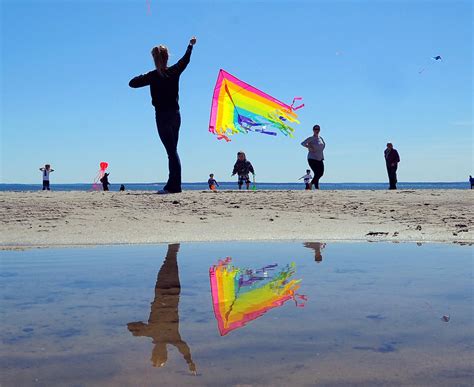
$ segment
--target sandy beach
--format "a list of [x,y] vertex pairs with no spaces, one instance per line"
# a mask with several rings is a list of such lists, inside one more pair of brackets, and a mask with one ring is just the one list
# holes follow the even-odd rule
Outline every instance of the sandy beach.
[[151,192],[138,191],[118,192],[0,192],[1,248],[36,247],[80,245],[127,244],[198,241],[255,240],[380,241],[452,242],[474,243],[473,190],[406,190],[402,191],[265,191],[189,191],[176,195],[161,196]]

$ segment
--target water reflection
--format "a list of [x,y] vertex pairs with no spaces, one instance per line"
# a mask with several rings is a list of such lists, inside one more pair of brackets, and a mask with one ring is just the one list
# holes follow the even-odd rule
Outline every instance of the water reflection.
[[304,247],[309,248],[314,250],[315,257],[315,261],[318,263],[321,263],[323,259],[321,252],[321,250],[325,248],[326,247],[326,243],[314,242],[306,242],[302,245],[304,245]]
[[260,317],[270,309],[281,306],[290,299],[294,300],[296,306],[302,307],[307,299],[306,296],[297,294],[301,280],[291,279],[295,273],[295,263],[287,265],[277,272],[278,265],[274,264],[258,269],[242,269],[232,265],[232,258],[228,257],[224,260],[220,260],[217,265],[212,266],[209,271],[214,313],[218,324],[219,334],[223,336],[234,330],[242,327],[251,321]]
[[166,345],[170,344],[176,347],[182,355],[187,363],[191,372],[196,373],[196,367],[192,359],[190,349],[186,342],[182,340],[179,330],[179,311],[178,311],[181,288],[178,269],[177,255],[179,250],[180,244],[170,244],[163,264],[158,274],[155,289],[155,296],[154,300],[151,304],[151,309],[148,324],[141,322],[132,322],[127,324],[128,329],[135,336],[151,337],[153,340],[154,347],[152,351],[151,360],[154,367],[161,367],[165,365],[168,357]]

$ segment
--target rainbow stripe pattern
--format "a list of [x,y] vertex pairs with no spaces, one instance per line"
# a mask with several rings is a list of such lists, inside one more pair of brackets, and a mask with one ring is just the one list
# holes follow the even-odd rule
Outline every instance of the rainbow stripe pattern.
[[295,111],[305,105],[294,106],[295,102],[302,99],[301,97],[294,97],[292,105],[288,105],[242,81],[225,71],[220,69],[213,95],[209,127],[209,131],[215,135],[221,140],[231,141],[229,136],[240,133],[253,132],[276,136],[277,130],[286,136],[293,137],[294,129],[288,124],[293,123],[299,123]]
[[270,272],[276,269],[276,264],[257,270],[242,269],[232,266],[230,257],[224,260],[220,260],[218,264],[211,267],[209,271],[214,314],[218,324],[219,335],[223,336],[236,329],[243,327],[249,322],[260,317],[269,310],[281,306],[287,301],[293,299],[297,307],[305,304],[298,305],[297,298],[306,300],[305,296],[301,296],[294,293],[299,289],[301,280],[290,279],[295,273],[295,264],[287,265],[277,274],[273,276]]

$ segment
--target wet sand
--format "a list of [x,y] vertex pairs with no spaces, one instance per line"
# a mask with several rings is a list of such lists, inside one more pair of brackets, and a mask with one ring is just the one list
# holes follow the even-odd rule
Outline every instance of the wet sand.
[[165,242],[242,240],[332,240],[445,242],[474,243],[474,213],[473,208],[474,190],[406,190],[399,191],[224,191],[220,192],[202,191],[188,191],[180,194],[163,196],[144,191],[110,192],[0,192],[1,248],[44,246],[159,243]]

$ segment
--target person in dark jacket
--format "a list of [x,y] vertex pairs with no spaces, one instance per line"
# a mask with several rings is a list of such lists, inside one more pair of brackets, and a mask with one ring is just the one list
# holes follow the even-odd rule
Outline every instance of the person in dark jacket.
[[110,183],[108,180],[109,173],[104,173],[104,176],[100,179],[100,183],[101,181],[103,187],[103,191],[109,191],[109,187]]
[[397,181],[397,176],[396,174],[397,170],[399,161],[400,163],[400,158],[398,153],[396,149],[394,149],[392,143],[387,143],[387,147],[384,152],[384,156],[385,158],[387,171],[389,179],[389,189],[393,190],[397,189],[396,185]]
[[474,185],[474,179],[471,175],[469,176],[470,188],[473,189]]
[[237,152],[237,160],[235,164],[233,169],[232,176],[238,173],[238,182],[239,190],[241,189],[244,182],[245,182],[247,191],[249,189],[250,181],[249,177],[249,173],[251,173],[255,176],[254,168],[250,162],[246,158],[246,154],[242,151]]
[[196,42],[196,37],[190,39],[185,55],[176,63],[172,67],[168,67],[168,48],[162,45],[153,48],[151,52],[155,66],[155,70],[133,78],[129,83],[129,87],[136,88],[149,86],[152,100],[152,104],[155,108],[155,118],[159,136],[167,152],[169,163],[169,178],[162,190],[158,191],[159,194],[177,193],[181,192],[181,165],[179,156],[177,150],[181,120],[179,104],[179,80],[180,76],[189,63],[193,47]]

